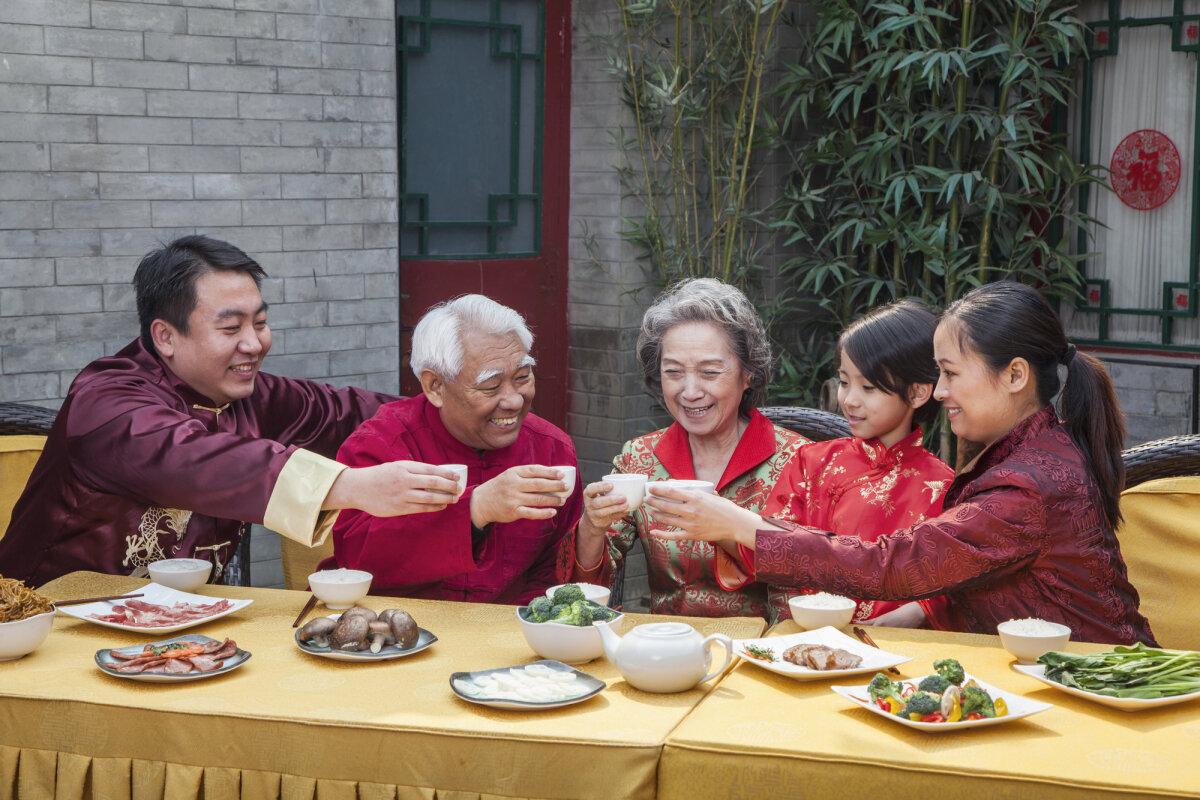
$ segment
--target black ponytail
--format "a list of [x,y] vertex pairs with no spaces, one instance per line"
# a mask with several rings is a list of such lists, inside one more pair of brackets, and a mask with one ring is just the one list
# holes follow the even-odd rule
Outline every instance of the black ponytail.
[[[1060,320],[1043,297],[1031,287],[1004,280],[976,288],[947,308],[942,318],[955,320],[963,342],[997,372],[1017,358],[1024,358],[1031,367],[1041,405],[1049,404],[1062,386],[1059,414],[1067,431],[1084,456],[1088,470],[1099,487],[1104,514],[1113,527],[1120,521],[1119,498],[1124,485],[1123,446],[1125,431],[1122,412],[1107,371],[1096,358],[1076,351],[1067,340]],[[1067,377],[1065,385],[1060,383],[1058,369],[1066,364]]]

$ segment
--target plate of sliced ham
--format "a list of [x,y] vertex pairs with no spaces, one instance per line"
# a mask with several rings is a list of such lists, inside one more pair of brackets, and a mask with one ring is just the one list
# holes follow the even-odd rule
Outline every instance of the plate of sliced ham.
[[98,667],[107,674],[117,677],[147,682],[168,683],[204,679],[229,672],[245,663],[250,657],[250,653],[237,647],[236,642],[230,639],[218,640],[198,634],[191,634],[165,641],[97,651],[95,658]]
[[156,634],[171,633],[217,619],[249,605],[253,600],[217,598],[183,592],[154,583],[150,583],[130,594],[142,593],[143,597],[59,607],[59,612],[96,624],[123,630]]

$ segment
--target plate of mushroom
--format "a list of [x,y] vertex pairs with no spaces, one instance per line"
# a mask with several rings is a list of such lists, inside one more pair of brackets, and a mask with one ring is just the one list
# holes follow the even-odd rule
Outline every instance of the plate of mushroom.
[[378,661],[405,657],[424,650],[437,641],[437,637],[428,630],[418,627],[409,613],[399,609],[388,609],[378,612],[355,605],[343,613],[312,619],[295,633],[296,644],[304,652],[331,659],[346,661]]

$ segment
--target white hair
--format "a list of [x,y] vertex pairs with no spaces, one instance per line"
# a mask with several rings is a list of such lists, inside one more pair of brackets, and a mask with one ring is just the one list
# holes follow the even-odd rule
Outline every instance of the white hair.
[[[468,331],[497,336],[515,333],[527,353],[532,349],[533,336],[519,313],[483,295],[469,294],[432,307],[420,320],[413,331],[410,365],[418,380],[424,370],[431,370],[446,379],[456,379],[462,368],[464,357],[462,342],[463,335]],[[533,359],[527,355],[522,365],[533,365]]]

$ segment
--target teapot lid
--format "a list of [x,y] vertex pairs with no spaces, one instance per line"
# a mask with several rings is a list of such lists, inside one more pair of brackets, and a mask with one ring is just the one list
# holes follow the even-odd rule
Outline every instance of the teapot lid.
[[677,622],[659,622],[639,625],[634,630],[643,635],[658,637],[670,637],[695,633],[695,629],[691,626],[685,623]]

